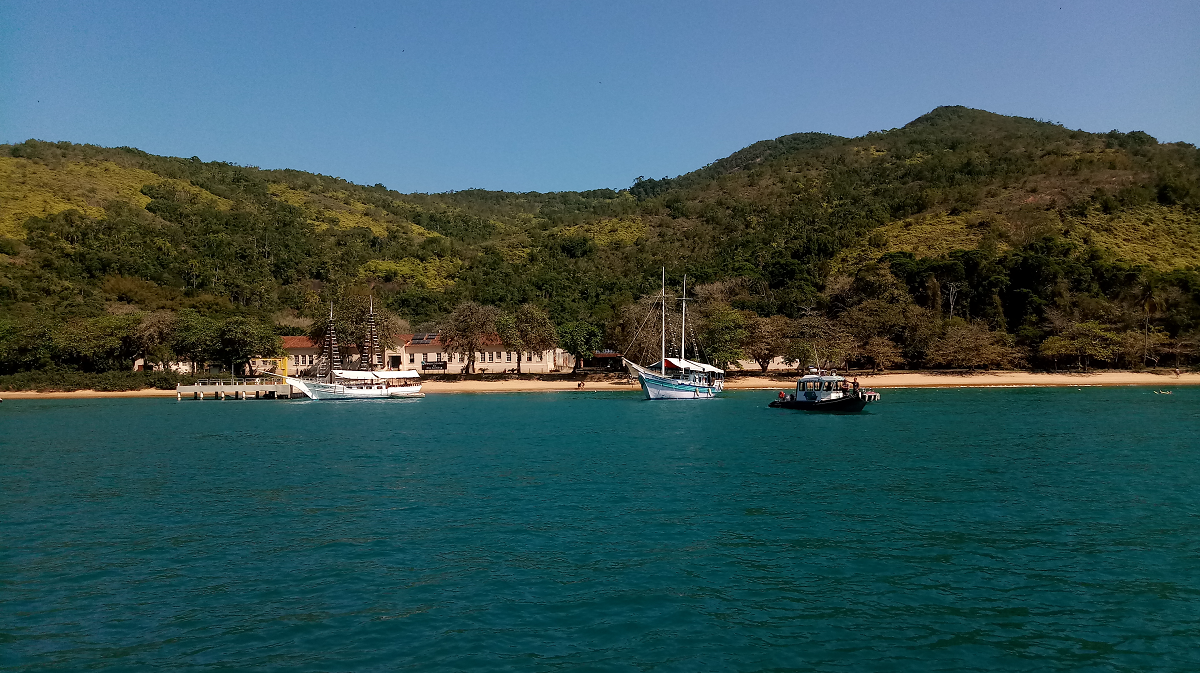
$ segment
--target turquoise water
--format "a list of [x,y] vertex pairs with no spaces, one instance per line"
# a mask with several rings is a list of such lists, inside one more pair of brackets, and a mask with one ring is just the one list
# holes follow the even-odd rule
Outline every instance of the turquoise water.
[[0,670],[252,669],[256,670],[951,671],[1193,671],[1200,668],[1200,390],[1179,389],[1169,398],[1145,388],[891,390],[864,415],[827,417],[765,408],[771,392],[741,392],[708,402],[644,402],[634,393],[446,395],[406,402],[195,401],[154,400],[5,401],[0,412]]

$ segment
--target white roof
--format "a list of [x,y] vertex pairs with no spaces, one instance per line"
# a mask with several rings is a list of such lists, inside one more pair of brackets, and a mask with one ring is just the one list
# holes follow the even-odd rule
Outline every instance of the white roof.
[[837,374],[823,374],[819,375],[815,374],[807,374],[799,378],[801,380],[805,380],[809,381],[818,380],[824,381],[829,380],[838,381],[845,380],[844,376]]
[[[668,367],[673,367],[683,369],[689,369],[695,371],[700,371],[724,374],[724,370],[710,365],[679,358],[673,358],[667,357],[666,362]],[[661,363],[656,363],[648,368],[653,369],[661,367]]]
[[390,371],[366,371],[344,370],[333,370],[334,377],[350,380],[381,380],[403,378],[419,378],[419,373],[414,370]]

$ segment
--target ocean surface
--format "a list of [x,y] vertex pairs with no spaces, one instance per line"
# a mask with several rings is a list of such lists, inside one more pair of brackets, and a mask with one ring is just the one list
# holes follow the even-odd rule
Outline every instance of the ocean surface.
[[1200,671],[1200,390],[1180,387],[1169,397],[1143,387],[1121,388],[889,390],[861,415],[827,416],[765,408],[772,392],[736,392],[718,400],[647,402],[628,392],[451,395],[387,402],[104,400],[9,400],[0,405],[0,670],[531,671]]

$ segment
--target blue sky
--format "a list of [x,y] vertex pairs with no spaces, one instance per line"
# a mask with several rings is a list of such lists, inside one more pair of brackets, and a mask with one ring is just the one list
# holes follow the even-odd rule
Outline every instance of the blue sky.
[[542,191],[627,186],[638,176],[659,177],[687,172],[761,139],[804,130],[852,136],[902,125],[939,105],[958,104],[1009,114],[1040,118],[1091,131],[1143,130],[1163,140],[1200,143],[1200,2],[1176,2],[622,2],[220,3],[0,1],[0,143],[35,138],[140,148],[153,153],[313,171],[409,192],[479,188]]

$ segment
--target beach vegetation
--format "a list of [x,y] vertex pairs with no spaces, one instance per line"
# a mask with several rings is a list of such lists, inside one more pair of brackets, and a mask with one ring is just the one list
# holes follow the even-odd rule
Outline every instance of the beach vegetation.
[[[1200,326],[1200,151],[1184,143],[1162,142],[1142,132],[1087,133],[1044,122],[960,107],[940,107],[900,128],[849,138],[807,132],[761,141],[685,175],[637,179],[627,187],[551,193],[466,190],[434,194],[405,193],[317,174],[152,155],[135,149],[36,141],[0,146],[0,373],[60,366],[91,372],[129,368],[135,356],[159,363],[168,357],[240,367],[246,343],[269,344],[247,334],[304,332],[278,315],[322,322],[329,303],[372,293],[393,322],[439,326],[465,305],[516,314],[525,304],[540,307],[560,337],[581,323],[600,331],[599,343],[642,361],[658,359],[659,340],[638,333],[666,270],[669,288],[696,283],[698,298],[685,339],[692,354],[715,363],[774,357],[876,368],[1051,366],[1066,358],[1081,366],[1152,366],[1164,357],[1189,363]],[[677,302],[669,298],[670,353],[680,350]],[[1093,324],[1117,341],[1093,335],[1087,348],[1069,324]],[[782,342],[771,336],[786,319],[794,328]],[[1068,354],[1057,336],[1087,354]],[[346,339],[358,332],[348,318]]]

